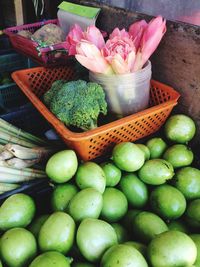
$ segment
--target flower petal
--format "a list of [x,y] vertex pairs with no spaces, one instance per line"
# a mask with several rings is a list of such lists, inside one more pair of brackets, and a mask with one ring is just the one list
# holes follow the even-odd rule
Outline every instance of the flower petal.
[[121,37],[121,38],[125,37],[129,38],[129,34],[125,29],[119,30],[119,28],[115,28],[111,34],[110,33],[109,38],[110,40],[117,36],[117,37]]
[[98,28],[93,25],[91,26],[89,26],[84,34],[84,39],[89,41],[94,44],[100,49],[105,45],[105,42],[103,36],[101,32]]

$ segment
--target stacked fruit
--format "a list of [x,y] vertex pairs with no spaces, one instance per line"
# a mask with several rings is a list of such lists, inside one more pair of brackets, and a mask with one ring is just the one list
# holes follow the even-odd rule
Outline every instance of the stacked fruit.
[[0,209],[0,230],[4,232],[1,238],[0,247],[1,259],[7,266],[16,267],[26,266],[35,267],[51,266],[68,267],[90,267],[94,266],[109,267],[174,267],[178,266],[185,267],[200,266],[200,170],[192,166],[194,155],[188,144],[195,134],[195,124],[190,118],[184,115],[175,115],[170,117],[165,125],[164,131],[167,142],[161,137],[150,138],[145,144],[138,144],[127,142],[116,145],[113,150],[111,160],[98,164],[94,162],[86,162],[78,164],[78,160],[74,151],[68,150],[61,151],[53,155],[49,160],[46,167],[46,173],[55,184],[51,199],[51,214],[45,214],[35,217],[35,203],[29,196],[22,194],[13,195],[4,202]]

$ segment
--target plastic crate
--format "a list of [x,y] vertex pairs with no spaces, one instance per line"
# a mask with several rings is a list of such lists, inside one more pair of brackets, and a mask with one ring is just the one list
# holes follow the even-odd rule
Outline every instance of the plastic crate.
[[[12,109],[19,106],[23,105],[29,101],[14,82],[12,82],[4,85],[0,85],[0,107],[2,111],[3,112],[7,112]],[[19,54],[15,52],[14,52],[9,53],[4,55],[0,55],[0,74],[7,73],[11,73],[16,70],[22,69],[26,69],[37,65],[28,58]]]
[[0,55],[12,52],[13,50],[8,37],[5,35],[0,35]]
[[115,144],[126,141],[134,141],[149,135],[157,131],[162,126],[172,110],[173,107],[175,106],[180,95],[172,88],[159,82],[153,81],[151,83],[150,98],[150,107],[145,110],[123,118],[106,124],[86,132],[80,133],[76,133],[71,131],[58,119],[50,111],[40,99],[45,92],[50,89],[53,82],[58,79],[75,80],[79,78],[77,73],[72,67],[61,67],[48,69],[48,68],[39,67],[15,72],[12,76],[18,85],[34,105],[46,119],[55,129],[67,145],[76,151],[82,160],[90,160],[100,156],[110,151]]
[[32,197],[33,197],[37,207],[37,213],[48,213],[46,212],[50,211],[50,202],[49,200],[53,189],[51,185],[50,184],[48,179],[36,179],[36,180],[24,183],[18,188],[14,190],[11,190],[2,194],[0,194],[0,205],[9,197],[14,194],[22,193],[30,195]]
[[19,107],[12,110],[12,111],[2,115],[0,117],[1,118],[5,120],[23,130],[38,136],[40,136],[44,137],[45,132],[50,129],[50,125],[48,123],[44,118],[31,103],[27,104]]
[[11,43],[14,49],[23,54],[27,56],[38,63],[38,64],[46,66],[53,66],[57,65],[66,64],[67,60],[69,57],[65,49],[64,48],[64,43],[61,43],[45,47],[46,48],[40,48],[38,51],[38,43],[22,36],[18,35],[18,31],[24,30],[28,30],[32,32],[33,33],[44,25],[51,23],[58,25],[58,20],[56,19],[54,20],[49,20],[41,22],[13,27],[8,28],[4,30],[4,33],[9,36],[10,40]]

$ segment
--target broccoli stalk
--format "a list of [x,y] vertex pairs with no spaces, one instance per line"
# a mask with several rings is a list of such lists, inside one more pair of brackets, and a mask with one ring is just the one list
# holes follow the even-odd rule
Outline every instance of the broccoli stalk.
[[[67,82],[62,84],[60,83],[56,83],[59,88],[57,91],[54,84],[51,89],[54,93],[51,94],[51,90],[47,92],[48,95],[48,100],[46,104],[50,106],[50,110],[63,122],[68,126],[74,126],[86,131],[97,127],[97,123],[99,114],[101,113],[105,115],[107,114],[107,104],[105,100],[105,94],[101,86],[96,83],[88,82],[81,80]],[[47,97],[44,96],[44,102]],[[50,95],[52,99],[49,99]]]

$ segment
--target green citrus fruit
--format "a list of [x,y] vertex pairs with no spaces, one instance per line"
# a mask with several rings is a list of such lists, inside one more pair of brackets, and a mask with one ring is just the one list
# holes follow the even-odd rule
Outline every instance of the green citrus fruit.
[[58,252],[54,251],[48,251],[50,252],[46,252],[36,257],[32,262],[29,267],[56,267],[54,266],[61,267],[71,267],[69,259],[67,258],[62,254]]
[[89,187],[94,188],[100,192],[101,193],[103,193],[105,189],[106,183],[106,179],[105,174],[103,170],[97,163],[93,162],[86,162],[80,165],[79,166],[76,175],[75,179],[77,184],[80,189],[84,189]]
[[75,223],[71,216],[63,212],[54,212],[45,222],[41,228],[39,234],[38,241],[39,247],[42,252],[51,251],[57,251],[61,253],[66,254],[71,248],[73,244],[75,235]]
[[157,187],[151,192],[150,199],[150,203],[153,210],[164,219],[170,219],[168,220],[176,219],[182,216],[185,211],[186,207],[186,201],[184,196],[179,190],[172,186],[168,185],[164,184],[166,185],[161,185]]
[[194,234],[190,235],[190,236],[194,242],[197,248],[197,257],[195,262],[195,266],[198,266],[196,267],[200,266],[200,234]]
[[117,245],[113,246],[107,250],[105,254],[103,255],[100,266],[103,267],[114,267],[118,266],[123,267],[147,267],[148,265],[145,259],[141,253],[136,249],[133,247],[127,245],[119,244],[121,245]]
[[156,138],[152,138],[147,141],[146,146],[149,148],[150,152],[150,158],[153,159],[157,158],[161,158],[161,157],[167,148],[167,145],[163,139],[158,137],[154,137]]
[[163,156],[164,159],[171,163],[174,168],[184,167],[185,166],[189,166],[192,162],[194,157],[193,153],[190,148],[185,145],[181,144],[177,144],[168,148],[165,152]]
[[136,144],[143,152],[145,157],[145,161],[150,159],[150,151],[148,147],[146,145],[142,144]]
[[192,167],[186,167],[177,171],[173,179],[175,187],[182,192],[186,199],[189,200],[200,198],[200,170]]
[[99,260],[100,260],[104,252],[110,247],[116,244],[117,244],[117,236],[115,231],[111,225],[106,222],[102,220],[96,219],[84,219],[78,227],[76,239],[78,247],[85,259],[91,262],[95,262]]
[[8,266],[13,267],[20,267],[27,266],[28,263],[36,256],[37,250],[37,246],[35,238],[32,233],[27,230],[23,228],[13,228],[4,233],[2,237],[1,238],[1,245],[0,249],[2,261],[3,260]]
[[93,188],[86,188],[77,193],[71,200],[69,204],[68,211],[69,213],[76,222],[79,222],[86,218],[98,218],[101,212],[103,205],[103,198],[101,193],[95,189]]
[[120,182],[120,187],[122,191],[125,195],[127,199],[129,204],[133,207],[137,208],[141,208],[146,205],[146,204],[148,200],[148,189],[145,183],[139,179],[136,175],[137,174],[125,174],[127,175],[123,175]]
[[32,220],[35,214],[36,209],[35,204],[33,200],[30,196],[27,195],[22,193],[18,193],[11,196],[6,199],[1,206],[0,211],[0,230],[4,231],[15,227],[26,227]]
[[187,234],[188,234],[188,230],[186,225],[185,224],[182,219],[176,219],[178,220],[174,220],[168,223],[168,226],[169,230],[173,230],[183,232]]
[[139,251],[145,258],[146,256],[147,246],[142,243],[134,241],[128,241],[123,244],[131,246],[133,247]]
[[28,230],[37,238],[40,230],[45,221],[47,220],[50,215],[48,214],[43,214],[45,215],[41,215],[33,220],[31,224],[28,226]]
[[173,175],[174,177],[174,172],[173,167],[170,163],[162,159],[153,159],[145,162],[145,163],[139,171],[138,173],[139,177],[144,183],[152,185],[158,185],[163,184],[168,180],[172,179]]
[[49,178],[53,181],[57,183],[62,183],[66,182],[72,178],[75,174],[78,166],[78,162],[77,157],[74,151],[72,150],[64,150],[56,153],[52,156],[50,158],[47,163],[46,168],[46,172]]
[[181,114],[177,114],[170,117],[165,124],[165,126],[164,128],[166,137],[170,140],[179,143],[186,143],[190,141],[194,136],[196,131],[196,127],[194,121],[189,117],[185,115]]
[[168,230],[168,228],[165,222],[157,215],[151,212],[148,212],[145,211],[141,212],[134,218],[132,226],[133,228],[134,235],[138,237],[139,241],[146,243],[150,242],[155,236],[159,234]]
[[101,213],[102,218],[109,222],[116,222],[120,220],[126,213],[128,209],[128,203],[126,198],[124,194],[119,190],[115,188],[106,188],[105,192],[103,194],[103,207]]
[[130,142],[123,142],[121,143],[116,145],[113,150],[112,153],[112,158],[117,167],[118,167],[122,170],[129,172],[133,172],[139,170],[142,166],[144,163],[145,159],[143,151],[135,144]]
[[105,174],[106,180],[106,186],[108,187],[112,187],[116,186],[119,182],[121,178],[121,170],[111,162],[105,162],[101,164],[101,166]]
[[114,223],[110,225],[114,228],[114,229],[116,233],[117,237],[118,243],[122,243],[128,240],[128,234],[126,230],[121,224],[117,223]]
[[191,266],[195,262],[197,255],[197,249],[194,242],[189,236],[184,233],[177,231],[169,231],[162,233],[155,237],[148,246],[147,251],[148,257],[152,267],[164,267]]
[[51,206],[53,211],[66,211],[69,203],[72,198],[78,193],[78,189],[75,185],[71,184],[60,184],[55,187],[53,192],[51,196]]
[[197,200],[193,200],[187,205],[186,214],[185,212],[187,222],[191,227],[200,228],[200,199],[195,199]]

